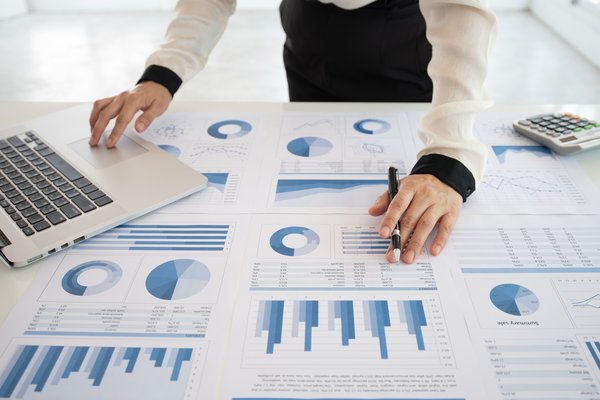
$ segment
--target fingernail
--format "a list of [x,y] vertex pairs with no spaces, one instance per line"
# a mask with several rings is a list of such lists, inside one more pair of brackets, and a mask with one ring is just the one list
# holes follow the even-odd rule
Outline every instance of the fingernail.
[[407,260],[406,262],[410,264],[411,263],[413,262],[415,258],[415,254],[413,250],[407,250],[405,254],[405,259]]
[[140,122],[140,123],[137,124],[137,131],[140,132],[144,131],[145,129],[145,124]]
[[436,256],[440,253],[441,249],[441,246],[436,244],[437,245],[433,245],[431,249],[431,254],[435,256]]
[[390,233],[391,232],[389,227],[386,226],[382,228],[380,232],[380,235],[385,238],[389,237]]

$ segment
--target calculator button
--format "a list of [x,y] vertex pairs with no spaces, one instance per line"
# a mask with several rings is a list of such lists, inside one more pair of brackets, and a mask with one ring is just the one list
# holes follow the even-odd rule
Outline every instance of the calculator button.
[[527,120],[522,120],[518,121],[519,124],[524,126],[528,126],[531,125],[531,122]]
[[553,130],[557,128],[558,126],[559,125],[551,124],[553,125],[548,125],[547,128],[551,130]]
[[594,128],[594,126],[592,125],[588,125],[583,128],[586,130],[588,130]]
[[572,130],[577,128],[577,126],[572,124],[568,125],[567,124],[566,128]]
[[554,124],[556,124],[560,122],[561,122],[561,120],[556,118],[552,119],[549,121]]

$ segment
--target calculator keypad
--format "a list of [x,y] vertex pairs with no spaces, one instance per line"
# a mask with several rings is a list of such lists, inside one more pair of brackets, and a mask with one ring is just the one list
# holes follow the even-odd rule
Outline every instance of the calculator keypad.
[[[535,117],[519,120],[518,124],[551,137],[557,138],[563,136],[576,135],[589,133],[585,131],[597,131],[600,127],[600,123],[569,113],[558,113],[554,114],[539,115]],[[575,140],[574,136],[571,140]]]

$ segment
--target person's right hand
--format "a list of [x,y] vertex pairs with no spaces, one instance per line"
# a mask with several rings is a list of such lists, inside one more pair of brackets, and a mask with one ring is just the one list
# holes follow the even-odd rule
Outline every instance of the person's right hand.
[[142,111],[135,123],[135,130],[139,133],[143,132],[152,122],[156,118],[165,112],[172,100],[172,96],[164,86],[151,81],[147,81],[136,85],[133,89],[123,92],[116,96],[106,98],[95,101],[90,117],[91,137],[88,143],[92,146],[96,146],[110,121],[116,117],[115,125],[106,142],[108,148],[113,148],[137,112]]

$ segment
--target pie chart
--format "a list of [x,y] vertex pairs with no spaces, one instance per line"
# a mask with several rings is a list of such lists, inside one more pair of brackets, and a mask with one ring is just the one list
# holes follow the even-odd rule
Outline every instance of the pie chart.
[[157,298],[165,300],[177,300],[187,298],[200,292],[208,283],[210,279],[210,272],[207,266],[197,260],[189,259],[175,259],[161,264],[152,270],[147,277],[145,285],[149,293]]
[[218,122],[208,127],[207,131],[209,135],[215,138],[220,139],[237,139],[242,137],[246,135],[251,132],[252,128],[251,124],[245,121],[239,120],[223,120],[225,121]]
[[[272,235],[270,239],[270,245],[273,250],[281,255],[290,256],[300,256],[308,254],[317,248],[320,242],[320,239],[317,233],[308,228],[300,226],[291,226],[280,229],[274,233]],[[284,242],[289,235],[302,236],[304,243],[297,247],[293,247],[284,243]]]
[[103,260],[94,260],[78,265],[69,270],[63,277],[62,282],[62,286],[65,291],[73,295],[80,296],[87,296],[97,294],[106,291],[118,283],[122,276],[122,270],[120,266],[112,262]]
[[374,135],[378,134],[382,134],[390,130],[391,126],[390,126],[389,122],[382,120],[369,118],[371,119],[365,119],[355,122],[353,126],[355,130],[363,134]]
[[515,316],[526,316],[535,313],[539,307],[539,298],[530,290],[523,286],[515,284],[502,284],[493,288],[490,292],[490,300],[496,308],[505,313]]
[[297,156],[304,157],[310,157],[321,156],[328,153],[333,147],[332,143],[325,139],[317,137],[300,137],[289,142],[287,146],[288,151],[293,154]]

